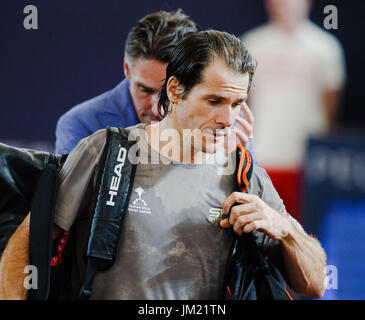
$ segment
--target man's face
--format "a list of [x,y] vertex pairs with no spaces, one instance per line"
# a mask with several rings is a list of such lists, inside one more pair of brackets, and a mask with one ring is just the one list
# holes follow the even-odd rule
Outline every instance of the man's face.
[[299,23],[309,15],[309,13],[311,2],[310,0],[266,0],[266,6],[269,16],[271,20],[280,24],[287,27],[292,28],[299,24]]
[[184,129],[199,129],[200,135],[194,141],[193,148],[197,148],[206,153],[215,153],[217,145],[222,146],[225,138],[222,134],[223,129],[230,129],[239,113],[242,105],[247,99],[249,79],[248,73],[244,74],[238,74],[230,70],[224,61],[218,58],[211,63],[203,70],[202,81],[194,86],[190,91],[185,98],[180,98],[177,103],[173,105],[173,117],[175,117],[175,129],[179,130],[181,135]]
[[166,75],[166,70],[167,64],[158,61],[153,59],[146,59],[142,57],[133,60],[131,67],[124,58],[124,71],[126,76],[130,81],[130,91],[135,109],[140,122],[146,123],[150,123],[153,121],[157,121],[161,120],[157,107],[160,90],[164,82]]

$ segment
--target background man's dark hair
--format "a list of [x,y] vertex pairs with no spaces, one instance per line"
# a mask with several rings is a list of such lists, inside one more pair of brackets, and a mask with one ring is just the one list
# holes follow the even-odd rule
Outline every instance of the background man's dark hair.
[[249,90],[251,85],[252,80],[256,67],[256,63],[241,41],[236,37],[228,33],[214,30],[207,30],[194,33],[187,36],[179,43],[173,52],[169,63],[166,70],[166,77],[165,82],[161,90],[158,105],[161,116],[165,116],[168,112],[169,101],[166,90],[168,80],[172,76],[176,77],[183,86],[182,98],[185,98],[191,89],[202,80],[202,74],[204,69],[217,57],[223,59],[231,70],[237,73],[244,74],[248,71],[249,77]]
[[180,8],[177,12],[173,13],[162,11],[148,15],[139,20],[136,25],[132,28],[127,37],[125,48],[125,56],[129,65],[132,65],[134,59],[141,57],[149,59],[154,59],[163,63],[168,63],[170,59],[173,50],[181,39],[187,34],[199,31],[197,25],[186,15],[185,15]]

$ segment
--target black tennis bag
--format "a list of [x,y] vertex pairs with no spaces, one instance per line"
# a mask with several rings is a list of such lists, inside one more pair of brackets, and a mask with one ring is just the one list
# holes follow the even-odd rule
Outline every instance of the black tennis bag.
[[[4,144],[0,143],[0,234],[0,254],[2,253],[10,236],[14,233],[18,226],[24,219],[31,209],[32,200],[36,190],[38,182],[44,170],[48,167],[56,172],[61,168],[66,156],[57,156],[47,152],[38,151],[12,147]],[[51,188],[55,185],[51,183]]]
[[[90,299],[92,283],[96,272],[110,268],[115,261],[119,239],[130,197],[136,166],[130,162],[127,155],[129,150],[136,141],[128,141],[128,131],[124,129],[107,127],[107,142],[102,156],[103,168],[99,176],[99,189],[93,219],[91,223],[85,257],[85,268],[78,295],[74,294],[75,290],[72,286],[72,272],[77,232],[70,230],[58,239],[52,242],[54,206],[58,183],[58,173],[65,161],[67,155],[56,155],[49,153],[11,147],[0,143],[0,158],[2,162],[0,169],[0,189],[1,193],[0,208],[0,253],[2,252],[9,238],[31,210],[30,233],[30,263],[38,269],[38,288],[28,290],[28,299],[34,300],[51,299]],[[235,245],[227,265],[225,284],[224,299],[234,300],[289,299],[285,289],[274,276],[270,262],[263,257],[255,242],[252,234],[239,237],[232,231],[235,240]],[[249,152],[238,145],[236,152],[237,163],[235,177],[236,190],[244,191],[248,188],[253,166]],[[117,195],[113,197],[113,206],[105,204],[111,198],[110,191],[111,182],[116,172],[122,177]]]
[[[292,300],[284,286],[277,277],[278,272],[267,257],[265,257],[255,242],[255,237],[252,232],[248,234],[243,233],[240,237],[232,229],[232,234],[235,240],[231,256],[227,264],[224,291],[223,295],[226,300]],[[236,152],[236,170],[234,176],[234,181],[235,191],[245,192],[249,186],[249,182],[252,174],[253,166],[250,153],[240,145],[237,145]]]
[[[13,147],[0,143],[0,189],[1,193],[0,208],[0,255],[4,249],[9,239],[26,216],[31,211],[30,228],[30,241],[29,256],[30,264],[36,267],[37,273],[37,288],[29,288],[28,293],[28,299],[32,300],[53,299],[68,299],[73,298],[88,299],[91,294],[91,283],[97,271],[107,269],[114,263],[121,229],[129,200],[135,172],[135,166],[128,161],[128,150],[136,141],[128,141],[128,131],[124,129],[108,127],[106,143],[102,158],[103,168],[99,176],[97,202],[88,237],[87,250],[84,257],[86,266],[79,295],[73,296],[72,278],[73,259],[75,252],[75,237],[78,233],[70,230],[53,242],[52,235],[54,216],[54,207],[58,184],[58,174],[68,155],[55,155],[51,153]],[[112,206],[105,204],[110,198],[110,191],[111,181],[117,172],[122,177],[118,190],[114,191],[113,202]]]

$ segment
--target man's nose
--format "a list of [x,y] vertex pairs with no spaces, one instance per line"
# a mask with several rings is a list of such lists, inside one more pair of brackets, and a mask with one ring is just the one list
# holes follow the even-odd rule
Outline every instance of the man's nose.
[[158,110],[158,108],[159,94],[157,93],[155,94],[153,94],[151,98],[152,109],[151,110],[154,115],[155,116],[159,118],[161,118],[160,114]]
[[233,124],[235,119],[234,117],[234,113],[232,110],[231,106],[225,106],[220,109],[218,114],[216,118],[216,123],[219,124],[223,125],[225,127],[231,127]]

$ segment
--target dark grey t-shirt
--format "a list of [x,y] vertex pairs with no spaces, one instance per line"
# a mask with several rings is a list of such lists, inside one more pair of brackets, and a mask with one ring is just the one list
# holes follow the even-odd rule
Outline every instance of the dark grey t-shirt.
[[[115,264],[108,270],[97,274],[93,283],[92,299],[218,299],[221,295],[225,267],[232,244],[232,229],[223,229],[213,222],[222,207],[223,200],[233,191],[233,175],[222,175],[220,170],[222,165],[216,161],[197,165],[191,165],[179,163],[138,164],[131,197]],[[69,156],[60,174],[61,179],[60,192],[57,201],[55,222],[66,231],[71,226],[77,217],[82,218],[91,214],[90,209],[94,200],[89,191],[96,182],[100,158],[105,142],[105,130],[101,130],[79,143]],[[257,195],[274,209],[281,212],[286,211],[265,170],[255,166],[248,191]],[[256,232],[257,241],[263,249],[279,247],[279,243],[270,239],[261,232]],[[142,136],[137,145],[142,152],[148,152],[146,140]],[[155,151],[150,150],[148,155],[159,156]],[[143,127],[138,124],[130,130]]]

